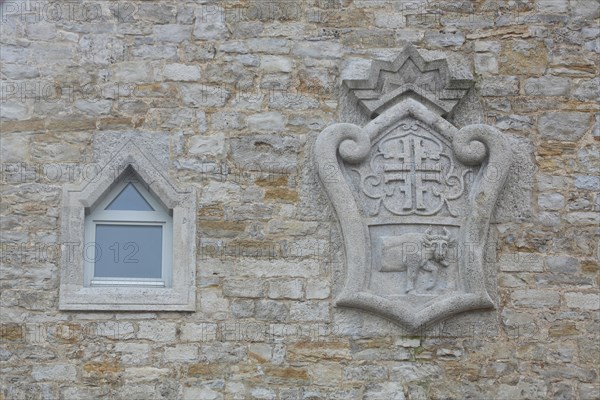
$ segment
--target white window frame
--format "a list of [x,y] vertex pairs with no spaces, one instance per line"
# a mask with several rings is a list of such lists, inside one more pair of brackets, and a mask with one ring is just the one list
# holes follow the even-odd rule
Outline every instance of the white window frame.
[[[170,287],[171,283],[172,265],[172,218],[168,211],[144,187],[139,180],[134,177],[128,177],[117,184],[98,204],[86,217],[85,230],[84,263],[85,263],[84,278],[85,286],[147,286]],[[95,237],[97,225],[153,226],[160,226],[162,230],[162,245],[161,278],[107,278],[94,276],[96,255]],[[105,210],[109,205],[122,191],[129,183],[133,186],[155,211],[143,211]]]
[[[61,213],[61,248],[59,310],[138,311],[196,311],[196,224],[197,216],[195,187],[178,190],[166,176],[166,172],[147,150],[130,140],[93,176],[88,178],[80,185],[64,185]],[[84,256],[86,237],[86,232],[96,232],[85,225],[91,218],[85,218],[97,210],[103,210],[99,206],[123,185],[123,180],[132,175],[140,182],[136,186],[155,210],[162,210],[171,216],[171,244],[168,256],[172,262],[168,280],[157,284],[142,280],[140,284],[120,278],[121,285],[116,280],[108,284],[89,280]]]

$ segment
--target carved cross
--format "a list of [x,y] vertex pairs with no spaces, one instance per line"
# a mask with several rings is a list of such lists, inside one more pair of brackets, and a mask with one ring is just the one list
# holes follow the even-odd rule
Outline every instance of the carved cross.
[[409,135],[393,140],[397,143],[391,143],[382,150],[385,159],[392,159],[394,162],[384,163],[384,180],[386,184],[393,182],[401,182],[399,189],[404,195],[404,199],[403,209],[408,210],[426,210],[427,206],[424,201],[425,195],[430,189],[425,186],[424,182],[429,181],[440,183],[439,174],[441,171],[441,167],[439,163],[428,163],[428,160],[439,160],[439,153],[432,154],[423,145],[423,139],[413,135]]

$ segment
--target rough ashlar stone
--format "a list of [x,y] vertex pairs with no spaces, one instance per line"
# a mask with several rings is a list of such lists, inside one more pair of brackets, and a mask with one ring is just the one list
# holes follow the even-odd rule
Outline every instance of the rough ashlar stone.
[[519,88],[519,82],[517,77],[513,76],[507,76],[503,77],[498,77],[482,78],[479,84],[479,89],[482,96],[487,97],[498,97],[514,95],[518,94]]
[[225,296],[234,297],[255,298],[259,298],[264,296],[262,285],[262,281],[258,280],[249,279],[239,280],[228,280],[230,279],[224,281],[223,288],[223,293]]
[[343,46],[337,43],[327,42],[323,43],[309,42],[299,42],[292,48],[292,54],[299,57],[309,57],[317,59],[335,59],[340,58],[343,53]]
[[[600,88],[600,78],[595,78],[591,80],[578,80],[574,82],[573,89],[571,93],[572,97],[578,100],[583,101],[600,101],[599,86]],[[598,40],[594,41],[598,43]]]
[[291,59],[287,57],[277,56],[262,56],[260,59],[260,65],[262,73],[277,73],[281,72],[288,73],[292,71],[293,65]]
[[544,13],[563,13],[568,11],[568,2],[564,1],[556,0],[537,0],[536,4],[538,11]]
[[243,114],[236,112],[218,112],[211,115],[211,128],[215,131],[220,131],[237,130],[242,129],[245,125],[244,118]]
[[461,46],[465,41],[465,35],[461,32],[450,32],[446,33],[440,32],[426,31],[424,39],[430,46],[436,47]]
[[168,347],[164,349],[164,358],[165,362],[175,362],[179,363],[184,362],[190,362],[194,361],[198,359],[198,346],[194,344],[186,345],[188,344],[179,344],[173,347]]
[[349,381],[361,381],[365,380],[374,381],[380,381],[384,380],[388,378],[388,370],[383,366],[367,365],[365,366],[352,366],[344,368],[343,372],[343,376],[344,380]]
[[239,324],[222,324],[220,335],[225,340],[230,340],[233,342],[225,342],[223,343],[217,342],[201,345],[199,351],[199,361],[202,363],[240,363],[247,358],[247,347],[239,344],[240,338]]
[[480,74],[485,75],[489,75],[498,73],[498,65],[496,56],[492,54],[476,54],[474,58],[475,66],[475,71]]
[[551,307],[558,306],[560,302],[560,295],[558,292],[546,290],[536,290],[533,289],[529,290],[517,290],[512,292],[512,296],[513,303],[517,306],[537,308]]
[[[2,144],[0,147],[0,155],[3,163],[22,162],[27,159],[29,151],[29,145],[30,139],[29,135],[15,134],[10,134],[4,133],[2,139]],[[8,167],[4,167],[2,173],[5,174],[8,172]]]
[[123,372],[123,376],[126,381],[133,382],[155,382],[166,377],[166,376],[170,374],[170,370],[167,368],[160,368],[154,367],[144,366],[142,367],[132,367],[126,368]]
[[594,145],[590,145],[583,148],[578,151],[577,155],[580,165],[581,171],[585,173],[587,172],[595,174],[600,176],[600,148]]
[[293,280],[278,280],[270,281],[268,285],[268,297],[272,299],[293,299],[297,300],[303,298],[304,293],[302,280],[295,279]]
[[132,49],[132,55],[135,59],[150,60],[158,60],[165,61],[163,60],[173,61],[177,60],[177,46],[170,44],[156,44],[152,45],[141,45],[137,46]]
[[149,82],[154,79],[154,71],[152,65],[146,62],[135,61],[133,62],[123,62],[112,65],[112,72],[116,81],[123,83]]
[[565,200],[564,196],[558,193],[545,193],[538,195],[538,205],[542,210],[555,211],[564,208],[565,204]]
[[229,300],[223,297],[221,293],[215,289],[209,289],[207,288],[200,292],[200,302],[202,311],[207,315],[213,318],[221,319],[224,314],[226,313],[229,308]]
[[501,48],[500,42],[496,41],[477,41],[475,42],[474,43],[473,48],[475,52],[484,52],[499,53]]
[[121,342],[116,344],[114,349],[116,353],[120,353],[120,360],[122,364],[127,365],[144,364],[149,360],[150,354],[150,344],[140,343]]
[[544,43],[539,41],[517,39],[503,42],[502,49],[499,57],[500,73],[504,75],[521,75],[525,74],[542,75],[546,70],[548,62],[548,54],[547,49]]
[[387,28],[396,29],[405,26],[405,16],[401,13],[391,13],[387,11],[381,11],[375,13],[375,26],[382,28]]
[[200,79],[200,70],[197,66],[181,64],[167,64],[164,69],[163,72],[164,77],[168,80],[179,81],[196,81]]
[[78,100],[74,103],[74,107],[82,112],[86,114],[95,115],[104,115],[109,114],[113,105],[113,101],[109,100],[104,100],[94,99],[92,100]]
[[600,213],[596,212],[571,212],[564,216],[565,220],[572,224],[581,225],[592,225],[600,223]]
[[257,319],[262,320],[283,321],[287,320],[289,312],[288,308],[282,303],[277,301],[269,300],[260,300],[255,303],[255,314]]
[[213,43],[195,42],[187,42],[187,41],[182,44],[184,54],[183,54],[180,60],[184,62],[205,61],[214,60],[217,51]]
[[543,262],[543,257],[538,254],[532,253],[519,252],[517,253],[505,253],[500,255],[498,262],[501,271],[510,272],[542,272],[544,269]]
[[132,323],[128,322],[121,322],[108,321],[104,322],[100,322],[95,325],[94,333],[99,336],[108,338],[114,340],[124,340],[133,338],[135,334],[135,329]]
[[231,304],[231,311],[232,315],[236,318],[248,318],[254,316],[255,310],[255,304],[253,300],[249,299],[233,299],[230,304]]
[[180,87],[182,99],[185,104],[191,107],[200,107],[204,108],[209,107],[222,107],[230,96],[230,91],[223,87],[200,84],[188,84]]
[[497,117],[495,127],[502,130],[528,131],[532,129],[534,125],[534,121],[532,117],[528,116],[518,115],[511,114],[511,115]]
[[189,145],[189,154],[196,156],[222,156],[225,152],[225,139],[223,133],[209,136],[194,136],[190,138]]
[[163,25],[157,25],[153,26],[153,36],[157,41],[170,42],[182,42],[191,38],[192,31],[192,27],[190,26],[175,24],[167,24]]
[[268,112],[264,113],[256,114],[248,116],[248,126],[251,130],[259,132],[276,132],[283,131],[285,126],[285,120],[283,115],[279,112]]
[[[600,357],[597,243],[600,203],[600,166],[598,157],[600,81],[594,61],[600,49],[599,6],[598,0],[562,0],[453,2],[366,0],[288,2],[80,2],[76,3],[3,1],[0,25],[1,99],[2,262],[0,324],[3,399],[243,399],[247,398],[352,400],[357,399],[599,399],[597,362]],[[72,183],[94,185],[95,168],[119,171],[110,161],[129,140],[145,145],[140,160],[157,159],[150,189],[164,176],[166,190],[181,180],[196,188],[201,204],[180,219],[201,232],[173,242],[177,249],[187,242],[202,259],[180,263],[190,290],[176,300],[186,312],[143,310],[125,312],[105,304],[156,302],[175,297],[151,295],[153,288],[134,289],[142,295],[132,302],[127,290],[112,287],[100,303],[105,311],[61,311],[63,282],[76,286],[82,281],[76,271],[60,276],[57,244],[72,241],[61,233],[60,225],[81,222],[85,207],[77,202],[62,204],[61,190]],[[459,146],[468,154],[484,150],[483,162],[463,166],[447,148],[460,133],[445,129],[444,120],[459,129],[474,123],[490,124],[508,138],[514,159],[492,215],[483,269],[438,265],[438,282],[449,286],[428,288],[435,259],[417,272],[417,293],[405,294],[408,271],[381,272],[368,262],[379,262],[378,228],[391,237],[425,232],[473,235],[464,248],[486,236],[477,227],[457,227],[477,211],[471,206],[456,207],[452,199],[432,216],[387,214],[386,206],[403,206],[402,190],[429,189],[409,197],[428,206],[444,192],[443,177],[458,191],[462,182],[477,201],[496,196],[495,191],[472,192],[477,176],[496,179],[483,169],[496,151],[477,137]],[[362,276],[385,300],[404,299],[417,318],[441,296],[457,293],[459,272],[469,273],[489,293],[489,308],[462,312],[437,324],[412,331],[376,314],[386,305],[380,301],[369,310],[344,307],[339,303],[356,247],[366,242],[369,275]],[[437,90],[425,105],[431,113],[411,126],[410,116],[369,135],[375,145],[368,151],[387,157],[378,186],[353,157],[340,175],[329,169],[363,148],[351,125],[327,135],[346,135],[326,166],[315,155],[317,134],[333,123],[353,123],[363,128],[402,101],[421,100],[425,86],[434,83]],[[446,150],[432,165],[444,167],[451,158],[459,177],[430,173],[395,172],[384,168],[424,164],[410,161],[413,138],[428,156],[438,149],[427,141],[436,138]],[[344,196],[342,211],[334,209],[321,176],[357,189]],[[368,222],[362,234],[351,236],[339,226],[354,204]],[[390,189],[379,208],[363,209],[361,186],[372,184],[372,189]],[[420,56],[403,59],[405,43],[417,45]],[[387,150],[388,134],[409,139]],[[77,307],[89,302],[91,289],[83,286]],[[458,93],[466,93],[460,104],[449,112]],[[385,262],[393,268],[402,262],[401,255]],[[257,247],[268,249],[263,255],[246,250]],[[428,130],[411,137],[414,126]],[[503,333],[492,333],[497,318]],[[48,244],[50,256],[38,254]],[[344,81],[356,81],[351,92]],[[423,310],[420,298],[430,299]]]
[[173,342],[176,338],[177,323],[158,321],[140,321],[138,324],[138,331],[136,335],[138,339],[144,339],[157,342]]
[[2,120],[20,120],[25,119],[29,111],[27,105],[16,101],[7,101],[2,104]]
[[201,40],[219,40],[226,39],[229,35],[229,31],[224,21],[223,15],[225,11],[223,7],[215,6],[211,6],[207,7],[200,7],[196,9],[196,19],[193,32],[194,37]]
[[[30,79],[35,78],[39,76],[39,72],[37,67],[29,65],[19,64],[3,64],[2,73],[9,79],[19,80],[26,79]],[[5,85],[4,90],[8,89]]]
[[565,300],[568,307],[589,310],[596,310],[600,309],[600,295],[597,293],[565,293]]
[[184,399],[195,399],[218,400],[222,400],[224,397],[222,393],[216,391],[209,387],[185,387],[183,393]]
[[590,0],[570,0],[570,12],[573,18],[584,21],[596,19],[600,14],[600,5],[596,1]]
[[331,291],[328,283],[324,281],[320,280],[309,280],[306,284],[306,299],[325,299],[329,297]]
[[38,365],[34,366],[32,372],[32,376],[35,381],[58,381],[56,382],[67,381],[72,382],[76,380],[77,374],[76,368],[70,364],[55,364],[51,365]]
[[549,272],[557,273],[570,274],[575,274],[579,272],[580,264],[579,260],[573,257],[565,256],[550,256],[546,258],[546,262],[547,268]]
[[581,138],[590,127],[591,119],[589,113],[575,112],[555,112],[551,113],[545,113],[540,116],[538,120],[538,129],[543,138],[548,139],[568,141],[575,141]]
[[329,319],[329,306],[327,302],[308,301],[304,302],[293,302],[290,307],[290,315],[289,317],[291,321],[309,322],[316,321],[325,321]]
[[570,80],[567,78],[552,76],[545,76],[538,78],[530,78],[525,81],[524,89],[526,95],[535,96],[564,96],[568,95],[570,86]]
[[575,185],[578,189],[589,190],[600,191],[600,176],[576,176],[575,179]]

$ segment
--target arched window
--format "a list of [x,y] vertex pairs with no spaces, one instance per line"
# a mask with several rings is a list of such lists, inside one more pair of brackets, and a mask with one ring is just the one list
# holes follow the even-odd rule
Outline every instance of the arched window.
[[196,192],[194,186],[181,190],[176,187],[162,165],[147,151],[130,140],[105,163],[99,166],[96,175],[87,177],[80,185],[68,185],[64,188],[61,212],[61,271],[59,308],[63,310],[158,311],[194,311],[196,303]]
[[172,235],[172,213],[145,188],[143,183],[133,170],[128,170],[123,178],[91,209],[85,219],[85,251],[84,256],[85,266],[84,277],[86,286],[113,286],[117,285],[130,286],[150,286],[171,287]]

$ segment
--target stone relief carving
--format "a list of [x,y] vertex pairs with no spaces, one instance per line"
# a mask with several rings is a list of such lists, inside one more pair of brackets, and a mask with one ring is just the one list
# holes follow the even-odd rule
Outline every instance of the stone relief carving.
[[[413,329],[461,312],[495,307],[484,283],[484,254],[490,218],[512,162],[512,150],[508,138],[493,127],[481,124],[471,125],[459,129],[443,118],[452,108],[449,103],[432,97],[434,92],[425,96],[415,93],[412,86],[388,86],[376,84],[381,90],[366,101],[363,89],[357,89],[357,101],[362,101],[373,119],[362,128],[354,124],[340,123],[328,127],[318,136],[314,149],[318,175],[340,222],[346,254],[346,278],[344,287],[335,300],[337,306],[351,307],[373,312]],[[438,71],[418,59],[418,52],[409,46],[401,55],[393,69],[417,75],[417,79],[433,74],[442,82],[449,80],[449,73],[443,60],[434,64]],[[381,82],[383,73],[381,66],[376,66],[367,82]],[[351,92],[357,83],[344,81]],[[455,95],[452,101],[455,105],[460,99]],[[463,88],[473,84],[462,81]],[[441,96],[448,98],[445,88]]]

